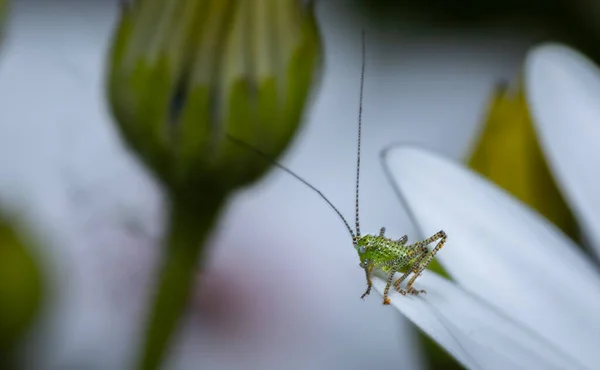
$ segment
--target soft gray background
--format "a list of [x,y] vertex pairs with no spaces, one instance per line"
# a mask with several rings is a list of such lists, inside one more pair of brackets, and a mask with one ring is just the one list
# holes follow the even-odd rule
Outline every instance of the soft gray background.
[[[56,291],[24,352],[30,367],[55,369],[78,368],[123,368],[132,358],[156,264],[162,212],[160,190],[121,144],[103,102],[103,62],[117,10],[115,2],[51,1],[18,1],[14,4],[0,65],[0,199],[8,206],[20,208],[43,237],[44,247],[39,249]],[[264,369],[304,369],[418,368],[420,359],[409,324],[374,293],[364,303],[359,299],[366,282],[344,226],[320,198],[285,173],[274,170],[264,180],[234,196],[215,233],[204,294],[200,292],[175,348],[171,365],[183,369],[201,367]],[[395,142],[419,143],[458,160],[468,152],[494,82],[514,77],[532,37],[499,29],[479,35],[454,30],[402,27],[384,32],[352,15],[342,1],[320,2],[317,9],[325,41],[326,61],[324,75],[305,125],[281,161],[323,191],[352,220],[353,214],[356,126],[360,65],[360,27],[366,27],[368,42],[364,113],[361,200],[362,231],[375,233],[384,225],[391,236],[409,235],[410,241],[419,238],[385,178],[378,160],[381,148]],[[431,180],[443,184],[444,179],[432,174]]]

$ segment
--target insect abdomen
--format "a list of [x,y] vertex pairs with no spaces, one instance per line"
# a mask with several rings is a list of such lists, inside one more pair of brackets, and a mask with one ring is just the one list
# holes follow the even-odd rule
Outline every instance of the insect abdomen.
[[402,270],[406,267],[411,265],[416,259],[417,255],[417,251],[411,248],[407,248],[406,245],[400,243],[394,240],[385,237],[377,236],[373,239],[372,255],[372,259],[376,267],[388,273],[394,262],[398,270]]

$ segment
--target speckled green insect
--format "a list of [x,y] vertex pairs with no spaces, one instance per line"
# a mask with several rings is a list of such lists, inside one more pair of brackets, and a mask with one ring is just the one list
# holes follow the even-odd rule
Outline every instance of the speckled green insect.
[[[250,149],[300,181],[321,196],[336,213],[344,223],[352,238],[353,244],[360,258],[360,266],[364,269],[367,282],[367,289],[361,297],[363,299],[370,294],[372,287],[372,276],[375,268],[388,274],[387,282],[383,295],[383,304],[390,304],[389,293],[394,276],[398,272],[403,272],[402,276],[393,283],[394,289],[403,295],[409,294],[416,295],[426,291],[414,289],[414,282],[422,273],[432,260],[435,255],[445,244],[447,237],[443,230],[426,239],[412,244],[407,244],[409,238],[405,235],[399,239],[394,240],[385,236],[385,228],[381,228],[378,235],[368,234],[361,237],[359,218],[359,190],[360,168],[361,131],[362,123],[362,106],[364,82],[365,60],[365,39],[363,31],[362,63],[359,108],[358,127],[355,211],[356,219],[354,231],[341,213],[321,191],[287,168],[274,161],[259,150],[230,136],[231,140]],[[414,274],[407,284],[405,289],[401,288],[401,283],[412,273]],[[427,245],[437,242],[433,249],[429,250]]]
[[[434,256],[443,246],[447,237],[443,230],[426,239],[409,245],[406,244],[408,239],[406,235],[395,241],[384,236],[385,228],[381,228],[379,235],[368,235],[356,237],[355,247],[358,252],[360,260],[360,266],[364,268],[368,285],[366,291],[361,298],[369,294],[372,287],[371,275],[375,267],[389,274],[384,292],[384,305],[390,302],[388,295],[395,272],[406,271],[393,285],[396,290],[403,295],[425,293],[425,290],[416,290],[413,286],[416,279],[430,263]],[[408,283],[406,289],[401,289],[400,285],[411,273],[415,273]],[[427,245],[438,242],[432,250],[427,249]]]

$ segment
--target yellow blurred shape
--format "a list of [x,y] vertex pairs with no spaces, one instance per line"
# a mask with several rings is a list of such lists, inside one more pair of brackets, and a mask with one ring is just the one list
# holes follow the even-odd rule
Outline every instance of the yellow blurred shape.
[[469,166],[495,183],[540,213],[561,229],[574,240],[578,240],[578,230],[575,220],[559,190],[550,172],[538,143],[527,105],[523,89],[520,85],[516,91],[511,91],[505,86],[498,87],[492,95],[482,133],[469,160]]

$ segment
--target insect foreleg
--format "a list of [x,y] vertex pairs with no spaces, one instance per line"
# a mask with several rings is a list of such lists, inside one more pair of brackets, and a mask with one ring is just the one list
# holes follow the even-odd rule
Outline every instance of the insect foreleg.
[[414,272],[414,276],[408,281],[407,288],[408,292],[414,294],[419,293],[412,286],[417,278],[429,264],[432,260],[435,255],[444,245],[447,239],[447,237],[444,231],[440,231],[424,241],[428,244],[432,243],[439,240],[437,244],[434,249],[427,253],[420,263],[417,264],[417,268]]
[[372,288],[372,285],[371,274],[374,266],[372,265],[371,267],[363,269],[365,270],[365,271],[367,283],[367,290],[363,294],[360,299],[364,299],[368,295],[369,295]]

